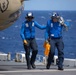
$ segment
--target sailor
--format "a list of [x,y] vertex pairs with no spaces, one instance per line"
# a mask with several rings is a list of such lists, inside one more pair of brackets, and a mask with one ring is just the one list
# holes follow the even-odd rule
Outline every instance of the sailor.
[[[37,23],[37,22],[33,20],[34,18],[33,13],[32,12],[28,12],[25,18],[27,20],[23,22],[22,25],[20,34],[22,38],[24,46],[24,47],[26,54],[27,68],[27,69],[31,69],[31,65],[34,70],[36,68],[35,64],[35,60],[38,52],[38,48],[35,37],[35,27],[36,27],[40,29],[46,29],[46,25],[41,25]],[[30,48],[32,51],[32,55],[30,59],[30,56]]]
[[50,69],[50,66],[53,60],[55,52],[55,46],[57,48],[58,52],[58,70],[63,70],[63,65],[64,57],[64,53],[63,48],[64,50],[64,44],[62,38],[62,31],[63,27],[67,29],[67,27],[64,23],[64,21],[62,17],[60,17],[58,13],[54,12],[53,13],[51,17],[51,20],[48,20],[46,30],[46,42],[47,42],[49,38],[50,40],[50,44],[51,46],[49,54],[47,61],[46,69]]

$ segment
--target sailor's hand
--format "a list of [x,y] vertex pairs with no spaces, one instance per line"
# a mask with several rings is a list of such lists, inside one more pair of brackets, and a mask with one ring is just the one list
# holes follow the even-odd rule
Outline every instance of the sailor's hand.
[[44,41],[47,43],[49,43],[49,41],[47,40]]
[[68,28],[66,24],[63,24],[64,27],[67,32],[68,30]]
[[29,43],[25,40],[23,41],[26,46],[27,44]]
[[65,27],[66,31],[68,31],[68,27],[66,25]]

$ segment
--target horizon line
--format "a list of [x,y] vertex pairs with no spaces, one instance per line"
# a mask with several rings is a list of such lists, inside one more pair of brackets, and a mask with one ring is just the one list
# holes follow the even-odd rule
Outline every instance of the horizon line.
[[76,10],[23,10],[26,11],[76,11]]

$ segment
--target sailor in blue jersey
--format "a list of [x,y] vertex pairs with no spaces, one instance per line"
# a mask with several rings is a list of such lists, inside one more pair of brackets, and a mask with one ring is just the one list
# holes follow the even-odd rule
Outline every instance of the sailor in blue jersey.
[[[25,20],[24,23],[22,25],[20,34],[22,38],[24,44],[24,48],[26,52],[26,57],[27,65],[27,69],[31,69],[31,65],[33,69],[34,68],[35,70],[36,67],[34,63],[35,63],[36,56],[38,52],[38,49],[37,44],[35,38],[35,27],[36,27],[40,29],[46,29],[46,28],[45,24],[44,26],[39,24],[35,21],[33,21],[34,17],[33,18],[33,13],[29,12],[28,12],[25,18],[26,18],[26,22]],[[32,51],[32,55],[30,59],[29,55],[30,57],[30,48]]]
[[47,23],[46,32],[46,42],[47,42],[49,38],[51,47],[49,55],[47,61],[46,69],[50,69],[50,66],[53,60],[55,52],[55,46],[57,48],[58,52],[58,70],[63,70],[63,65],[64,57],[64,53],[63,48],[64,50],[64,44],[62,38],[62,31],[63,27],[67,29],[67,27],[64,23],[64,21],[62,17],[60,17],[58,13],[54,12],[52,15],[51,20],[50,19]]

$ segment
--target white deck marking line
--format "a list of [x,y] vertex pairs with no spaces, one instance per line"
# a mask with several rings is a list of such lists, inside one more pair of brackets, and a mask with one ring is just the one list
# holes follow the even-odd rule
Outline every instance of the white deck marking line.
[[[24,70],[20,71],[22,70],[14,71],[0,71],[0,73],[4,73],[2,74],[7,73],[25,73],[28,72],[26,73],[30,72],[28,73],[35,72],[56,72],[54,71],[59,72],[59,70],[52,70],[48,69],[50,70]],[[76,71],[76,69],[64,69],[63,72]]]

